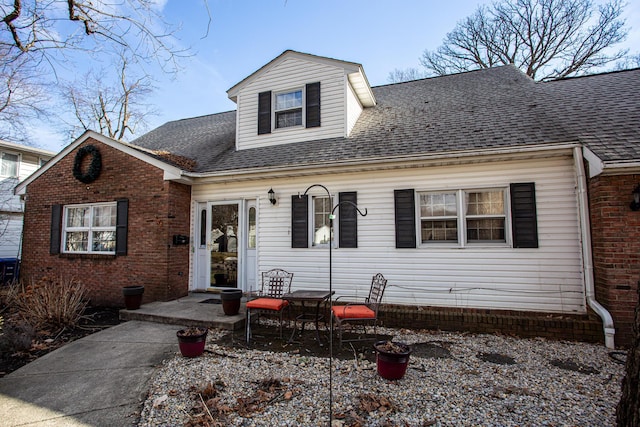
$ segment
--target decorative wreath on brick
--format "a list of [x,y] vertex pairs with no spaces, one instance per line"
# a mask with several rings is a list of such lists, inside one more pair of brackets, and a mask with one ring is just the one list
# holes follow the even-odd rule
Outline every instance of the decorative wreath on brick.
[[[99,176],[102,168],[101,155],[98,149],[92,145],[86,145],[77,151],[73,168],[73,174],[75,178],[84,183],[90,183],[96,180]],[[84,159],[87,155],[91,156],[91,161],[87,170],[84,174],[82,170],[82,164]]]

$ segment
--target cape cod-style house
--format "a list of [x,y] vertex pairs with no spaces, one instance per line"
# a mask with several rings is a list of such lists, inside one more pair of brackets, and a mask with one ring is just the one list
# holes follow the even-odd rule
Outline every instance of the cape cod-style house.
[[238,110],[169,122],[128,144],[88,131],[16,188],[26,199],[22,277],[37,277],[55,272],[82,278],[96,303],[121,304],[121,286],[144,284],[146,301],[172,299],[194,291],[231,286],[250,291],[258,288],[260,272],[276,267],[294,272],[293,289],[326,289],[329,278],[328,244],[333,243],[331,273],[335,295],[367,295],[372,275],[380,271],[389,280],[381,316],[385,324],[433,328],[490,331],[602,341],[608,346],[629,344],[640,269],[640,214],[632,193],[640,183],[640,69],[536,83],[512,65],[371,88],[360,64],[287,50],[227,91]]

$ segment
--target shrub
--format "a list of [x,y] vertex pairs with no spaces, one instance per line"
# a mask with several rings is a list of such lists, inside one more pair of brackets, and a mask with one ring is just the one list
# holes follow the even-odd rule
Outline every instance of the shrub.
[[35,327],[73,327],[77,325],[88,302],[85,297],[86,293],[85,287],[78,281],[70,279],[57,278],[59,279],[44,278],[23,287],[21,292],[16,295],[14,303],[23,318]]
[[8,323],[4,326],[3,332],[0,336],[0,351],[8,353],[19,351],[25,351],[30,349],[32,345],[32,342],[36,334],[34,328],[26,322],[21,322],[15,325]]

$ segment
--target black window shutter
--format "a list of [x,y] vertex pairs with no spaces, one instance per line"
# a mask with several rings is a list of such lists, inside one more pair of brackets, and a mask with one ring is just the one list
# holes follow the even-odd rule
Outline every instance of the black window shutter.
[[291,233],[292,239],[292,248],[308,248],[308,196],[306,195],[301,196],[293,195],[292,198],[292,229]]
[[535,188],[535,183],[531,182],[527,183],[514,183],[510,184],[513,243],[514,248],[538,248],[537,216],[536,211]]
[[[357,202],[357,192],[339,192],[339,247],[344,248],[357,248],[357,212],[356,208]],[[344,202],[352,202],[350,203],[342,203]]]
[[62,210],[62,205],[56,204],[58,205],[52,205],[51,216],[50,244],[50,254],[54,255],[60,253],[61,241],[61,232]]
[[394,190],[395,214],[396,248],[416,248],[416,225],[415,198],[413,189],[407,189],[403,190]]
[[258,110],[258,134],[266,134],[271,133],[271,91],[259,93]]
[[306,126],[307,128],[320,126],[320,81],[315,83],[311,83],[306,85]]
[[116,255],[127,255],[127,245],[128,223],[128,199],[121,199],[117,201],[116,235]]

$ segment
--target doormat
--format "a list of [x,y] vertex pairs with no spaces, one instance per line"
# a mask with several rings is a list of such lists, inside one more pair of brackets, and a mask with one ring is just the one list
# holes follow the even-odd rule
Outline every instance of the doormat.
[[208,299],[201,301],[200,302],[200,303],[211,304],[221,304],[221,300],[220,299],[210,298],[212,299]]

